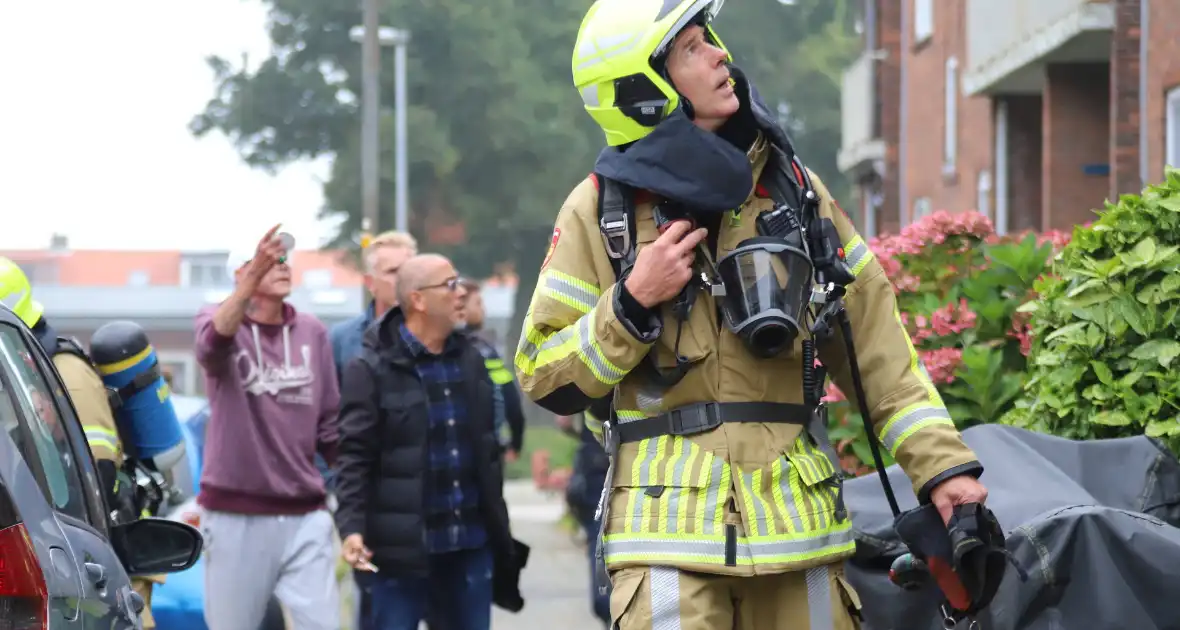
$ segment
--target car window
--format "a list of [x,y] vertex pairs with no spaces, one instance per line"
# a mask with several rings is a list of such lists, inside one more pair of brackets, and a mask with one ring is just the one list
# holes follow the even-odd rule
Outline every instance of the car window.
[[80,463],[74,459],[66,428],[54,402],[53,393],[40,373],[19,332],[10,326],[2,325],[0,329],[0,371],[4,372],[0,385],[4,390],[0,398],[0,416],[11,413],[21,430],[17,435],[10,434],[37,478],[48,501],[58,511],[85,522],[89,521],[79,470]]

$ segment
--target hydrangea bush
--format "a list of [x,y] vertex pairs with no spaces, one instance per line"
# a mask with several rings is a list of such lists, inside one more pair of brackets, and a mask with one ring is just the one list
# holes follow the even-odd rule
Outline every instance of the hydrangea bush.
[[[1030,343],[1028,316],[1017,309],[1035,297],[1034,284],[1044,272],[1049,259],[1069,241],[1068,235],[1056,232],[998,236],[988,218],[977,212],[948,213],[942,210],[904,228],[899,233],[877,236],[868,243],[893,285],[898,303],[899,315],[926,370],[960,428],[998,421],[1012,406],[1022,388]],[[826,400],[830,407],[830,433],[840,451],[845,469],[857,475],[871,470],[872,459],[859,414],[834,384],[829,384]],[[892,463],[887,453],[883,453],[886,465]]]

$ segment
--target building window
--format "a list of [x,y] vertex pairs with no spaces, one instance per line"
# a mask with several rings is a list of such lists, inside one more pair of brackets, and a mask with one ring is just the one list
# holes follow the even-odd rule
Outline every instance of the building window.
[[1165,162],[1168,166],[1180,167],[1180,87],[1175,87],[1168,92],[1166,100],[1166,141]]
[[150,277],[146,272],[139,270],[131,272],[128,277],[127,284],[134,287],[141,287],[149,285]]
[[232,285],[232,281],[226,269],[227,255],[223,254],[211,254],[207,255],[196,255],[187,257],[182,261],[181,276],[181,284],[186,287],[201,288],[224,288]]
[[959,87],[958,74],[958,63],[956,57],[951,57],[946,60],[945,71],[944,117],[945,121],[944,134],[944,173],[949,174],[953,173],[956,167],[957,149],[957,103]]
[[985,169],[979,172],[977,180],[977,191],[976,211],[991,218],[991,206],[990,202],[991,198],[992,186],[991,175],[990,171]]
[[304,285],[310,289],[319,290],[331,288],[332,284],[332,271],[329,269],[312,269],[304,272],[302,279]]
[[924,42],[932,36],[934,27],[933,4],[933,0],[913,0],[913,38],[916,45]]

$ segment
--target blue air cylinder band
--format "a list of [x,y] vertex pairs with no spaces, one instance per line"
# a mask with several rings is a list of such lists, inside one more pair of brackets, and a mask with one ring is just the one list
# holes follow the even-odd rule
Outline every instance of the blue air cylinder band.
[[96,330],[91,340],[90,354],[106,387],[117,394],[111,401],[126,452],[142,462],[153,464],[158,471],[167,471],[180,461],[185,451],[184,439],[177,416],[171,401],[170,390],[160,370],[156,353],[142,327],[131,321],[114,321]]

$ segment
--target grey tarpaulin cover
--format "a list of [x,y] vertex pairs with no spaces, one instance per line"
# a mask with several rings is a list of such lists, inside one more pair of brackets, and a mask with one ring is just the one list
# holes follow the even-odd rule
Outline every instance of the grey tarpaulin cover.
[[[1006,531],[1008,547],[1029,575],[1025,583],[1009,565],[1001,587],[987,612],[979,617],[981,630],[1139,630],[1180,628],[1180,463],[1153,440],[1143,437],[1080,442],[998,425],[981,425],[964,431],[964,439],[986,467],[982,479],[989,490],[988,504]],[[905,592],[888,581],[888,568],[893,559],[906,551],[892,530],[893,518],[876,473],[846,481],[845,493],[857,534],[857,554],[847,562],[847,575],[862,599],[866,630],[922,630],[943,628],[937,605],[941,600],[936,585],[917,592]],[[895,464],[887,469],[902,511],[918,506],[911,483]]]

